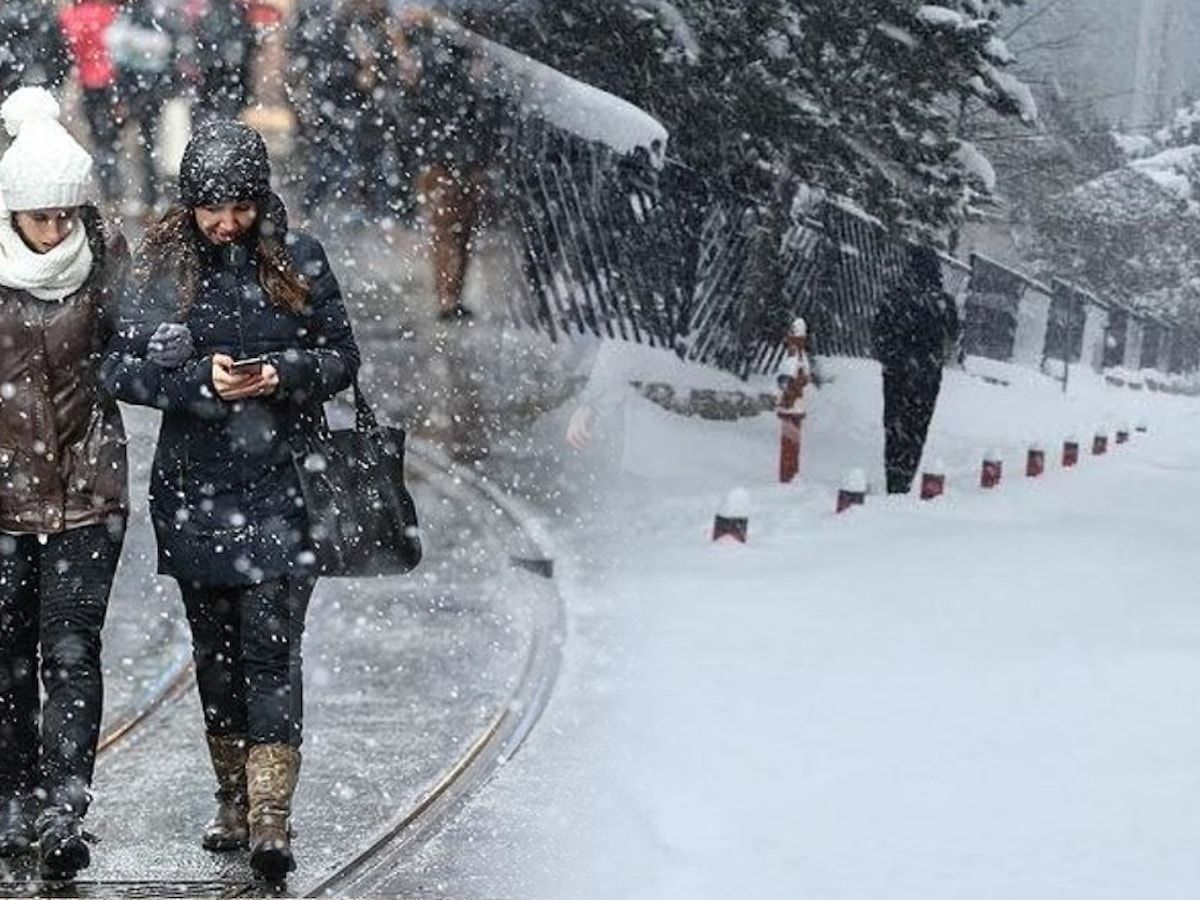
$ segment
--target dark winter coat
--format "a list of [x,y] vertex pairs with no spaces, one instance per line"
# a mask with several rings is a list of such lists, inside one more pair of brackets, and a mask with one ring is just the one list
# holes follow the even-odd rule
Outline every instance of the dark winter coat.
[[[177,277],[179,260],[147,258],[140,266],[150,272],[135,294],[137,304],[125,315],[106,362],[106,383],[118,398],[164,410],[150,490],[150,506],[158,543],[160,573],[204,585],[247,585],[296,573],[305,567],[307,524],[293,459],[324,420],[322,403],[352,384],[360,358],[336,281],[320,242],[302,233],[287,234],[286,242],[293,266],[310,284],[310,297],[303,311],[294,314],[272,302],[259,284],[256,265],[247,246],[216,248],[201,236],[188,216],[176,245],[186,247],[183,278]],[[218,352],[240,359],[263,357],[278,369],[280,385],[271,396],[230,402],[219,398],[212,383],[212,356]],[[165,370],[146,359],[147,338],[158,322],[180,319],[192,330],[195,355],[179,369]],[[183,313],[175,312],[194,287],[194,297]]]
[[199,119],[216,118],[237,119],[247,104],[254,36],[253,28],[245,17],[243,5],[235,0],[216,0],[200,20],[196,29],[195,55],[201,71],[195,116]]
[[23,85],[39,85],[54,89],[61,84],[70,68],[70,60],[53,7],[37,0],[3,0],[0,4],[0,97],[5,97]]
[[960,325],[955,300],[936,284],[922,284],[910,277],[905,279],[886,294],[875,316],[873,328],[874,357],[887,369],[901,369],[939,379],[949,344],[957,338]]
[[19,533],[52,533],[106,522],[112,515],[123,515],[127,505],[126,442],[117,403],[102,390],[100,371],[104,348],[115,328],[119,299],[127,283],[129,256],[125,240],[119,234],[110,240],[82,289],[62,300],[41,300],[24,291],[0,286],[0,435],[0,531]]
[[363,15],[351,7],[331,16],[322,16],[318,7],[305,13],[294,34],[291,47],[291,96],[303,122],[316,127],[358,128],[363,120],[382,120],[385,125],[392,123],[398,103],[398,66],[386,19],[382,16]]
[[178,57],[177,42],[183,30],[181,19],[161,0],[135,0],[125,5],[123,14],[115,24],[125,33],[127,45],[124,54],[114,54],[121,96],[128,104],[135,119],[154,114],[176,91]]
[[423,163],[462,171],[487,166],[497,150],[504,111],[502,100],[488,89],[490,79],[477,77],[473,53],[452,38],[429,26],[415,26],[405,35],[406,49],[419,71],[419,77],[410,84],[402,108],[404,139],[413,146],[420,148]]

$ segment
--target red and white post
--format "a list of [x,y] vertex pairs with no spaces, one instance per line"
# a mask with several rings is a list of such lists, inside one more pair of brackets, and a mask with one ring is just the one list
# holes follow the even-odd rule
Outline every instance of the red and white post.
[[1062,465],[1065,468],[1075,467],[1079,461],[1079,441],[1075,436],[1070,436],[1065,439],[1063,444]]
[[920,499],[924,501],[932,500],[942,496],[945,492],[946,483],[945,466],[941,460],[935,460],[930,469],[922,473],[920,489]]
[[736,488],[729,493],[715,516],[712,534],[712,541],[746,544],[748,540],[748,524],[750,503],[748,494],[743,488]]
[[1045,450],[1037,443],[1030,445],[1027,453],[1026,468],[1026,476],[1030,478],[1037,478],[1042,476],[1045,471]]
[[1003,466],[1002,458],[998,450],[991,450],[984,454],[981,469],[980,486],[985,489],[993,489],[999,486],[1002,480]]
[[861,506],[865,504],[866,488],[866,477],[861,469],[854,469],[847,475],[837,496],[836,511],[839,514],[844,512],[855,506]]
[[811,372],[806,351],[807,327],[804,318],[796,318],[785,341],[788,351],[780,367],[778,378],[780,395],[776,411],[781,427],[779,470],[780,483],[790,483],[798,477],[800,468],[802,426],[806,415],[804,394],[811,377]]

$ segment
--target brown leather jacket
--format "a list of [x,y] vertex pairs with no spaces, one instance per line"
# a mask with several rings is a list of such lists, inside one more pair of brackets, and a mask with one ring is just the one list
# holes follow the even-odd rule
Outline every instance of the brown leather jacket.
[[129,252],[124,238],[118,235],[107,243],[102,270],[94,274],[80,291],[61,301],[40,300],[27,293],[0,285],[0,532],[53,533],[103,522],[128,510],[126,440],[117,402],[102,392],[99,375],[103,349],[116,324],[117,309],[129,270]]

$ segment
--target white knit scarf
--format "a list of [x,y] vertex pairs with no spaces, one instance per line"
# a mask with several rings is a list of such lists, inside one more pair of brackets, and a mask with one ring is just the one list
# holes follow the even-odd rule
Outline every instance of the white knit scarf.
[[12,214],[0,205],[0,286],[26,291],[38,299],[51,301],[62,300],[80,289],[91,272],[93,256],[83,223],[79,222],[65,240],[48,252],[39,254],[30,249],[12,225]]

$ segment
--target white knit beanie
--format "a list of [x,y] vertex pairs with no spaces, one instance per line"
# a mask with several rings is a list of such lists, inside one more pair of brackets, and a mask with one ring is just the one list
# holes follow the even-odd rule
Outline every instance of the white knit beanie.
[[11,94],[0,106],[0,117],[13,142],[0,159],[0,206],[10,211],[82,206],[93,202],[92,158],[72,137],[58,120],[60,108],[54,97],[42,87],[22,87]]

